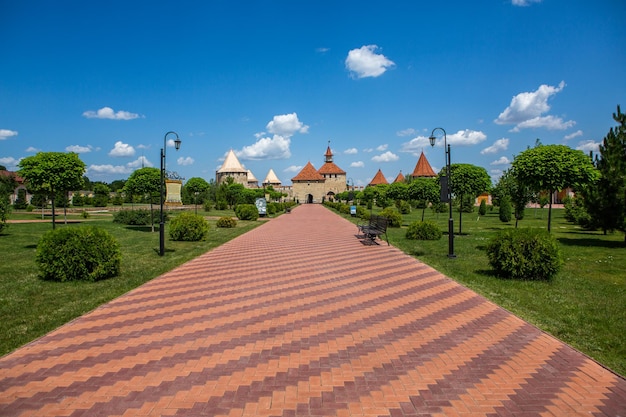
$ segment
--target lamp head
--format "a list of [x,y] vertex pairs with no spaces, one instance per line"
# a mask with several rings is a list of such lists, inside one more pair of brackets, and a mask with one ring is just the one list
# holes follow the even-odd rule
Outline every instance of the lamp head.
[[429,137],[429,141],[431,145],[431,147],[434,147],[436,141],[436,137],[433,135],[432,135]]
[[178,137],[178,135],[174,141],[175,147],[175,149],[178,151],[180,149],[181,143],[182,142]]

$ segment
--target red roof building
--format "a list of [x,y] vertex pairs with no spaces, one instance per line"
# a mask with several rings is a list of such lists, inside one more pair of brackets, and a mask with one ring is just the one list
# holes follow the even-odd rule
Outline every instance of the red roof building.
[[388,182],[380,169],[379,169],[375,176],[374,177],[369,184],[369,185],[388,184]]
[[437,177],[437,175],[432,168],[427,159],[422,151],[417,163],[413,172],[410,176],[413,178],[423,177],[430,178]]

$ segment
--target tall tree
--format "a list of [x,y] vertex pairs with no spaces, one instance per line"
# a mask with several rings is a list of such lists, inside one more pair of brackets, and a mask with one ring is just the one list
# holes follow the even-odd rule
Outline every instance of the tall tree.
[[151,224],[152,232],[154,232],[153,199],[152,196],[160,193],[161,179],[161,174],[159,168],[149,167],[146,167],[135,170],[129,177],[125,184],[124,188],[125,192],[134,195],[148,196],[150,202]]
[[192,177],[187,181],[183,187],[183,200],[189,201],[193,201],[196,206],[199,200],[202,204],[206,199],[206,193],[209,188],[209,183],[202,178],[198,177]]
[[422,221],[424,221],[425,210],[429,203],[434,203],[438,202],[440,195],[440,187],[436,178],[415,178],[409,183],[408,192],[409,199],[421,201],[425,202],[422,213]]
[[0,173],[0,233],[7,225],[6,221],[11,210],[10,196],[14,191],[18,183],[13,173],[9,173],[9,172],[3,169]]
[[55,196],[58,191],[66,194],[70,191],[80,190],[83,185],[83,176],[85,172],[86,166],[76,153],[46,152],[39,152],[36,155],[24,158],[19,163],[20,170],[18,172],[20,176],[24,178],[29,188],[37,192],[46,193],[52,202],[52,220],[53,230],[55,227]]
[[625,243],[626,241],[626,115],[621,112],[620,106],[617,106],[617,112],[612,115],[618,126],[611,128],[599,148],[600,157],[596,160],[596,166],[600,173],[600,178],[594,186],[588,188],[584,194],[585,206],[593,220],[593,224],[601,228],[604,232],[618,230],[625,232]]
[[518,178],[514,169],[510,169],[505,171],[492,191],[492,196],[495,201],[499,203],[503,198],[508,197],[513,206],[516,221],[515,226],[517,229],[519,220],[523,219],[526,205],[534,198],[534,194],[530,188],[526,185],[521,183]]
[[[463,197],[469,195],[474,199],[484,192],[488,192],[492,184],[490,176],[484,168],[469,164],[458,163],[450,165],[450,178],[449,183],[452,193],[460,203],[459,212],[459,234],[462,234],[462,225]],[[445,176],[445,167],[438,175]]]
[[552,195],[556,192],[569,187],[580,189],[595,181],[599,175],[590,158],[581,151],[573,149],[564,145],[539,145],[528,149],[517,155],[512,162],[512,166],[521,185],[529,187],[534,192],[548,191],[550,196],[548,218],[548,231],[551,230]]

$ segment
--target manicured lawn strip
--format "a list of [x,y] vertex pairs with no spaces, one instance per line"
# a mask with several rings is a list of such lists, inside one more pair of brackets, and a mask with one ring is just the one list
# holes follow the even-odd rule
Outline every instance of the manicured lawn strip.
[[[0,251],[2,258],[0,265],[0,356],[5,354],[43,335],[77,317],[117,297],[207,251],[224,243],[262,224],[258,222],[238,221],[237,227],[232,229],[216,228],[214,220],[209,220],[211,226],[207,240],[200,242],[174,242],[169,240],[166,228],[166,252],[164,257],[158,257],[159,240],[158,225],[155,233],[150,232],[150,227],[136,227],[113,224],[111,216],[98,217],[94,216],[88,220],[88,224],[106,228],[117,240],[121,246],[123,256],[120,276],[94,283],[80,282],[61,283],[44,281],[38,278],[38,272],[35,260],[36,247],[41,235],[52,228],[50,223],[35,223],[11,224],[0,237]],[[66,225],[57,223],[57,227],[81,227],[77,222]],[[209,215],[216,215],[224,212],[210,212]]]
[[[605,236],[600,232],[587,232],[564,220],[562,209],[553,210],[552,233],[559,241],[565,263],[561,272],[551,282],[507,280],[493,276],[484,248],[487,242],[500,229],[514,227],[514,221],[509,224],[500,222],[496,210],[479,218],[477,213],[463,214],[463,235],[458,235],[458,212],[454,212],[455,246],[456,259],[448,259],[447,213],[434,214],[427,209],[425,220],[435,220],[445,232],[440,241],[418,241],[405,239],[406,227],[410,222],[421,219],[421,210],[414,210],[411,214],[403,216],[403,228],[388,228],[390,242],[403,251],[419,259],[460,283],[588,355],[621,375],[626,375],[626,257],[626,249],[623,245],[623,234],[617,233]],[[547,227],[547,209],[528,209],[524,220],[520,221],[519,227]]]

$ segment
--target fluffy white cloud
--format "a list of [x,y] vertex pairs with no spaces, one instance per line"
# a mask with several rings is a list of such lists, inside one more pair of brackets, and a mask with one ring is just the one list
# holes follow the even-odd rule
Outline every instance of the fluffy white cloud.
[[127,167],[132,168],[132,170],[142,167],[152,167],[153,165],[146,157],[142,155],[134,161],[127,163]]
[[191,165],[196,161],[193,158],[189,157],[179,157],[177,160],[177,164],[182,166],[186,166]]
[[15,131],[6,129],[0,129],[0,140],[4,140],[9,138],[10,137],[17,136],[19,132]]
[[583,135],[583,131],[582,130],[578,130],[578,131],[572,133],[565,136],[564,137],[565,140],[570,140],[572,139]]
[[381,151],[386,151],[388,148],[388,144],[384,144],[379,146],[376,148],[376,151],[383,152]]
[[502,138],[497,140],[494,144],[484,149],[479,153],[484,154],[490,154],[497,153],[504,150],[508,149],[509,139],[505,138]]
[[374,77],[378,77],[388,70],[396,64],[383,55],[375,52],[379,49],[377,45],[366,45],[356,49],[350,50],[345,61],[346,68],[350,71],[352,76],[357,78]]
[[396,134],[397,136],[402,137],[414,135],[416,133],[415,129],[411,128],[409,128],[396,132]]
[[349,148],[344,151],[344,154],[351,155],[359,153],[357,148]]
[[490,165],[494,166],[497,165],[507,165],[511,163],[511,162],[507,157],[503,156],[498,159],[490,163]]
[[309,126],[306,125],[299,121],[297,114],[295,113],[274,116],[272,121],[267,124],[266,129],[271,133],[285,137],[290,137],[297,132],[302,133],[307,133]]
[[20,160],[12,157],[4,157],[0,158],[0,164],[4,165],[8,167],[16,167]]
[[533,3],[539,3],[543,0],[512,0],[512,5],[517,6],[522,6],[520,7],[528,6]]
[[355,161],[350,164],[350,167],[355,168],[363,168],[365,165],[363,161]]
[[34,146],[29,146],[25,151],[30,153],[35,152],[40,152],[41,150],[41,149],[33,147]]
[[389,151],[388,151],[384,153],[383,154],[372,157],[372,161],[377,162],[393,162],[398,160],[399,158],[398,156]]
[[[467,129],[465,130],[461,130],[456,133],[451,134],[447,135],[447,143],[453,145],[475,145],[484,141],[488,137],[481,131],[476,131]],[[445,141],[437,139],[436,146],[443,146]]]
[[565,81],[561,81],[558,86],[541,85],[536,91],[520,93],[512,98],[510,105],[493,121],[497,124],[503,125],[512,124],[517,125],[511,130],[517,132],[525,128],[534,128],[543,127],[553,130],[559,130],[568,128],[574,125],[575,121],[564,121],[561,118],[553,116],[541,116],[551,110],[547,100],[564,89],[565,85]]
[[92,148],[91,144],[87,146],[73,145],[69,145],[64,149],[68,152],[81,153],[86,153],[91,152]]
[[602,142],[595,142],[592,140],[589,140],[585,141],[581,141],[575,149],[580,150],[587,153],[590,151],[597,152],[599,152],[599,147],[601,143]]
[[283,172],[292,172],[294,173],[299,172],[302,170],[303,166],[293,165],[290,166],[283,170]]
[[105,119],[118,120],[130,120],[135,119],[140,117],[138,114],[125,111],[119,111],[115,112],[112,108],[108,107],[104,107],[96,111],[89,110],[84,112],[83,116],[87,118]]
[[246,146],[241,151],[235,151],[236,156],[243,160],[281,159],[286,159],[291,156],[290,147],[290,138],[275,134],[272,138],[268,137],[262,138],[252,145]]
[[117,141],[114,146],[114,148],[110,151],[108,155],[114,157],[129,157],[135,155],[135,149],[131,145],[123,143],[122,141]]
[[90,165],[86,171],[96,174],[129,174],[138,168],[145,167],[151,167],[154,165],[143,156],[142,156],[137,159],[124,165],[114,165],[110,164],[96,165]]
[[431,147],[428,137],[423,136],[419,136],[412,139],[408,142],[402,144],[400,152],[410,152],[415,153],[419,152],[425,148]]

